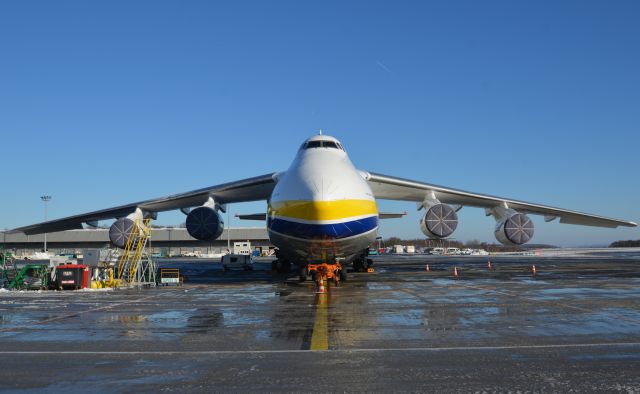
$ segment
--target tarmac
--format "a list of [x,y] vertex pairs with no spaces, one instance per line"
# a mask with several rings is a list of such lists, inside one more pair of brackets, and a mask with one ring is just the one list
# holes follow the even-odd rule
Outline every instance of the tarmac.
[[[219,263],[175,262],[188,277],[184,287],[159,287],[151,290],[0,292],[0,390],[4,392],[160,392],[625,392],[640,392],[640,255],[602,253],[575,257],[505,256],[499,257],[387,256],[375,258],[375,273],[350,273],[349,280],[337,287],[331,284],[326,294],[317,294],[314,283],[271,273],[269,263],[258,263],[253,271],[223,272]],[[454,265],[460,274],[457,280],[452,275]],[[535,263],[536,276],[530,272]]]

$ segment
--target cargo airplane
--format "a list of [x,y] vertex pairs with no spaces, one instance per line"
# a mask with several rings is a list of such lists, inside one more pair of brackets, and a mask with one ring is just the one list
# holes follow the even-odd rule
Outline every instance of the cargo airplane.
[[[425,210],[419,224],[422,231],[428,238],[439,239],[451,236],[458,225],[457,211],[464,206],[481,208],[495,219],[495,238],[503,244],[521,245],[533,238],[534,226],[528,215],[542,215],[547,222],[558,219],[560,223],[613,228],[620,226],[635,227],[637,223],[537,204],[475,193],[359,170],[351,162],[343,145],[335,137],[319,134],[307,139],[300,147],[290,167],[286,170],[160,198],[120,206],[18,228],[11,231],[32,234],[82,228],[84,223],[95,227],[100,220],[116,219],[109,229],[110,240],[117,247],[124,247],[130,234],[137,229],[136,221],[146,218],[156,218],[158,212],[180,209],[186,216],[186,227],[189,234],[199,240],[216,240],[222,233],[224,225],[220,212],[226,212],[227,204],[263,200],[267,202],[267,213],[238,216],[242,219],[265,220],[270,240],[277,248],[278,267],[288,272],[292,264],[300,268],[301,279],[305,279],[307,264],[342,262],[342,266],[352,263],[354,270],[359,271],[367,267],[366,251],[376,238],[380,219],[402,216],[398,214],[378,212],[376,199],[412,201],[417,203],[418,210]],[[339,272],[344,277],[347,272]]]

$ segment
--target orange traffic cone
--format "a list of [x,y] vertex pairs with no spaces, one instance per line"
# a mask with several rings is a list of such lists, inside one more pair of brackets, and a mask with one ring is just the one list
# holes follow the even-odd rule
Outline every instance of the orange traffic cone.
[[454,266],[454,268],[453,275],[454,279],[459,279],[459,274],[456,266]]
[[487,269],[490,270],[494,269],[493,268],[491,262],[492,261],[488,261],[487,265]]
[[534,265],[532,265],[531,271],[534,276],[536,275],[536,266]]
[[428,264],[427,264],[425,268],[425,271],[428,272],[430,271],[430,268]]

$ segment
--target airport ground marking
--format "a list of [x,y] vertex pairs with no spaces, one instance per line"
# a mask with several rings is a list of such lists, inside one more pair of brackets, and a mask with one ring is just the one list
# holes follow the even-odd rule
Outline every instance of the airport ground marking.
[[316,310],[314,324],[312,332],[311,341],[309,350],[318,351],[328,350],[328,293],[318,294],[316,305]]
[[518,350],[557,349],[605,348],[614,347],[640,347],[640,342],[607,342],[603,343],[554,344],[534,345],[474,346],[427,347],[391,348],[367,348],[345,349],[329,349],[322,351],[307,349],[235,350],[227,350],[159,351],[103,351],[99,350],[85,351],[57,351],[53,350],[43,351],[0,351],[0,355],[88,355],[96,357],[108,355],[168,355],[231,355],[264,354],[322,353],[373,353],[396,352],[435,352],[458,351],[485,351]]

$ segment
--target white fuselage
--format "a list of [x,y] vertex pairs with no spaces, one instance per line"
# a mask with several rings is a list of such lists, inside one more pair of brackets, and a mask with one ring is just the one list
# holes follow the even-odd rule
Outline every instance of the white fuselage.
[[332,147],[320,147],[306,148],[304,143],[289,169],[284,173],[279,175],[268,206],[267,225],[269,236],[273,244],[279,248],[279,255],[291,262],[300,265],[309,263],[332,262],[339,258],[348,262],[370,245],[376,239],[378,224],[378,211],[374,196],[369,186],[361,175],[354,167],[344,150]]

